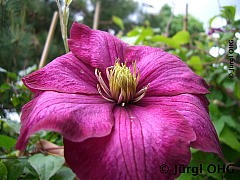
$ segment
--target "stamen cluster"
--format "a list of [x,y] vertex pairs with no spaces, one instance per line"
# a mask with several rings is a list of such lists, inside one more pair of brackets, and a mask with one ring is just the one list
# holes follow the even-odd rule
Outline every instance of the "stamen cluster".
[[[136,60],[133,66],[133,71],[134,69],[133,75],[130,68],[126,66],[127,61],[126,60],[124,65],[123,63],[120,64],[118,58],[115,62],[115,65],[110,67],[106,68],[106,73],[109,84],[109,86],[107,86],[103,79],[101,75],[101,72],[97,69],[95,70],[95,74],[99,82],[97,85],[98,90],[101,96],[105,99],[112,102],[117,102],[115,103],[120,104],[123,106],[127,103],[132,102],[136,102],[143,98],[144,97],[149,86],[149,84],[145,87],[143,87],[140,91],[136,92],[136,90],[139,80],[140,76],[140,72],[138,68],[138,74],[136,71],[137,67],[136,66]],[[101,90],[102,88],[103,90],[106,95],[103,95],[103,94]]]

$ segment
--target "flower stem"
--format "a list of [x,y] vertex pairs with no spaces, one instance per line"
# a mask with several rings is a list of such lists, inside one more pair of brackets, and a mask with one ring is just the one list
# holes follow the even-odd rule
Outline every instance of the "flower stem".
[[70,0],[65,0],[64,9],[63,8],[63,12],[62,14],[61,7],[59,0],[56,0],[56,1],[58,8],[59,12],[60,24],[62,36],[63,40],[66,53],[70,52],[69,51],[69,49],[67,41],[67,27],[69,15],[69,6],[71,2],[71,0],[69,1]]

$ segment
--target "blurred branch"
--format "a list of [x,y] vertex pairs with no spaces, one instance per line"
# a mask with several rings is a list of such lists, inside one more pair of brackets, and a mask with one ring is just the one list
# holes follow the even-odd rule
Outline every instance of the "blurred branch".
[[168,21],[165,31],[165,36],[168,37],[169,35],[169,28],[172,21],[174,15],[172,10],[171,15]]
[[96,7],[94,15],[93,28],[94,29],[96,30],[98,27],[99,22],[100,10],[101,4],[100,0],[98,0],[96,4]]
[[55,11],[53,16],[52,20],[48,34],[47,39],[45,43],[44,49],[43,51],[39,65],[39,69],[41,68],[45,65],[48,53],[50,47],[51,41],[53,37],[54,33],[56,27],[58,14],[57,11]]
[[187,29],[188,23],[188,4],[186,4],[186,10],[184,18],[183,30],[187,31],[188,27]]

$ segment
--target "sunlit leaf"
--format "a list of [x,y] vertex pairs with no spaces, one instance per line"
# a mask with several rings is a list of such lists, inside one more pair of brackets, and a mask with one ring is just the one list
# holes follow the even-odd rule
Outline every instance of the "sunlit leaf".
[[124,30],[124,25],[122,19],[116,16],[113,16],[112,18],[113,22],[117,25],[123,30]]
[[127,33],[128,38],[129,37],[136,36],[140,34],[140,32],[138,28],[136,28],[132,30]]
[[135,43],[136,45],[141,44],[145,41],[143,40],[145,40],[149,37],[152,37],[153,33],[153,32],[152,28],[149,27],[145,28],[143,27],[140,32],[138,36],[138,38],[136,42]]
[[196,56],[192,56],[188,63],[188,64],[194,68],[194,69],[198,71],[202,71],[203,70],[202,63],[200,59],[200,57]]
[[174,39],[168,38],[162,35],[157,35],[159,36],[154,36],[151,40],[155,42],[161,42],[165,44],[174,48],[180,48],[180,46],[177,41],[172,40]]
[[184,44],[189,43],[190,37],[190,35],[188,31],[180,31],[178,32],[174,35],[172,39],[178,43],[180,45]]

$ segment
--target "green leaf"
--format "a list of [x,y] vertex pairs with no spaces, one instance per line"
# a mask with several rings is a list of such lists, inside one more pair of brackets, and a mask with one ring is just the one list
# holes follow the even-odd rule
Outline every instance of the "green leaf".
[[196,41],[198,48],[202,50],[205,50],[204,45],[200,42]]
[[228,73],[222,73],[222,75],[221,73],[219,77],[218,75],[217,82],[219,84],[221,84],[223,81],[224,80],[229,77]]
[[213,121],[214,126],[217,132],[218,136],[220,135],[224,127],[225,122],[221,119],[216,119],[218,120]]
[[7,178],[7,172],[8,174],[7,168],[4,163],[0,161],[0,179],[4,179],[3,180]]
[[11,79],[17,80],[17,74],[11,72],[7,72],[7,76],[13,78]]
[[0,87],[0,92],[5,92],[5,91],[10,89],[11,87],[9,83],[3,83]]
[[202,63],[199,57],[197,56],[192,56],[188,63],[190,65],[196,70],[198,71],[202,71],[203,70]]
[[17,74],[10,72],[9,72],[6,70],[0,67],[0,72],[6,73],[8,77],[10,77],[14,79],[15,80],[17,80]]
[[116,16],[113,16],[112,18],[113,22],[117,25],[123,30],[124,30],[124,25],[122,20],[120,20],[122,19]]
[[225,115],[221,117],[220,120],[222,121],[230,127],[238,131],[239,133],[240,131],[240,125],[236,122],[238,121],[234,121],[234,120],[231,116],[227,116]]
[[27,164],[27,160],[25,159],[18,160],[14,159],[11,159],[7,161],[6,160],[5,164],[7,168],[8,172],[7,177],[8,180],[15,180],[21,175],[22,175],[24,168]]
[[11,99],[12,102],[14,106],[15,107],[21,103],[20,101],[16,96],[15,94]]
[[140,34],[139,28],[136,28],[127,33],[127,36],[130,37],[136,36]]
[[0,147],[5,148],[8,150],[9,150],[15,146],[16,142],[16,140],[8,136],[2,135],[0,135]]
[[212,23],[215,18],[219,17],[219,15],[217,15],[213,17],[209,20],[209,27],[211,30],[211,27]]
[[178,32],[174,35],[172,39],[178,43],[180,45],[184,44],[189,43],[190,39],[190,35],[188,31],[180,31]]
[[62,168],[58,170],[54,176],[49,179],[52,180],[72,180],[74,179],[76,175],[73,173],[71,169],[66,167],[62,167]]
[[172,40],[174,39],[168,38],[162,35],[157,35],[159,36],[154,36],[151,40],[155,42],[161,42],[166,44],[167,45],[177,49],[181,47],[180,46],[177,42],[177,41]]
[[231,89],[233,91],[235,86],[235,82],[228,78],[229,79],[226,79],[223,83],[223,87],[226,89]]
[[141,43],[142,44],[147,37],[152,37],[153,33],[153,32],[152,28],[149,27],[145,28],[143,27],[140,34],[139,35],[137,40],[136,43],[137,44]]
[[228,41],[227,40],[233,39],[234,35],[234,33],[232,32],[226,32],[226,34],[225,32],[223,36],[220,40],[221,43]]
[[63,157],[59,157],[48,155],[49,156],[45,156],[42,154],[37,154],[29,158],[29,162],[32,166],[37,172],[39,175],[40,180],[47,180],[51,177],[61,168],[65,161]]
[[239,83],[235,83],[234,91],[234,95],[239,99],[240,99],[240,84]]
[[175,180],[192,180],[192,177],[190,173],[183,173]]
[[222,6],[221,12],[222,10],[222,14],[220,16],[226,19],[226,20],[231,22],[232,24],[233,20],[234,22],[236,9],[234,6],[224,6],[223,8]]
[[236,134],[229,128],[226,126],[225,126],[220,136],[220,140],[229,146],[233,149],[239,152],[240,152],[240,143],[237,138]]

